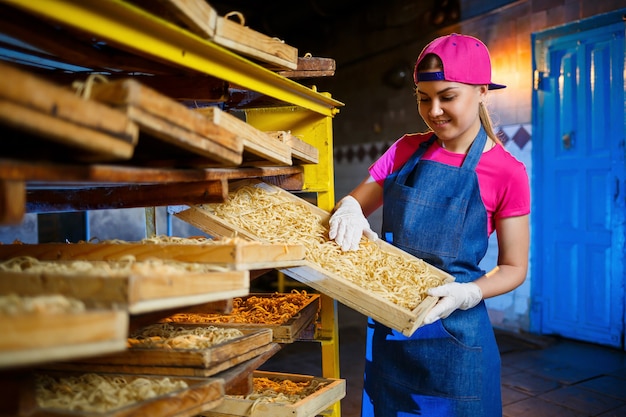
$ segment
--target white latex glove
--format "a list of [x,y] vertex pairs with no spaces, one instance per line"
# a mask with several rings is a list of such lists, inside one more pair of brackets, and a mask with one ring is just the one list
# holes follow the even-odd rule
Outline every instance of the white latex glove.
[[336,210],[329,220],[329,237],[337,242],[343,251],[358,250],[361,237],[363,235],[374,241],[378,239],[378,235],[371,229],[369,223],[363,214],[362,209],[358,201],[353,197],[348,195],[340,201]]
[[452,282],[427,290],[428,295],[437,297],[441,297],[436,304],[427,315],[424,320],[424,324],[430,324],[439,319],[444,319],[457,309],[466,310],[476,306],[482,299],[482,292],[480,288],[477,284],[471,282],[467,283],[462,283]]

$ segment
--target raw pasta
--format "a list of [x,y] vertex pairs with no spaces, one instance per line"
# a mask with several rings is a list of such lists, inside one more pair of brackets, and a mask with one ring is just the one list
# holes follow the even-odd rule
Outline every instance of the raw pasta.
[[188,387],[187,382],[180,380],[171,380],[170,378],[150,379],[141,377],[128,380],[119,376],[108,376],[91,373],[58,378],[43,374],[36,374],[36,400],[39,407],[77,411],[100,412],[107,411],[183,389]]
[[225,271],[227,268],[205,263],[193,263],[159,259],[153,259],[141,261],[136,261],[135,256],[129,255],[117,261],[87,261],[83,260],[65,261],[43,261],[27,256],[12,258],[0,263],[0,271],[17,272],[75,274],[90,275],[125,276],[132,272],[142,273],[153,273],[156,268],[161,274],[191,272]]
[[327,385],[327,382],[315,380],[296,382],[288,379],[284,379],[261,377],[253,377],[253,392],[245,396],[231,396],[229,397],[251,400],[255,401],[253,407],[258,403],[272,403],[293,404],[310,395]]
[[39,314],[51,314],[74,313],[80,313],[85,311],[86,307],[82,301],[64,296],[59,294],[55,294],[35,296],[19,296],[16,294],[9,294],[5,295],[0,295],[0,315]]
[[240,330],[231,328],[219,328],[214,326],[186,328],[177,327],[167,324],[156,324],[145,327],[128,338],[128,348],[154,348],[177,349],[203,349],[208,348],[244,335]]
[[283,324],[296,315],[310,300],[310,296],[304,291],[293,290],[288,294],[281,294],[277,293],[264,296],[251,296],[247,298],[234,298],[232,312],[228,314],[208,314],[178,313],[163,320],[166,322],[193,323],[241,323],[264,324]]
[[295,204],[292,199],[275,191],[253,186],[243,186],[229,194],[229,200],[224,203],[203,206],[224,220],[270,243],[279,244],[300,244],[305,247],[306,259],[402,307],[412,310],[425,298],[427,289],[442,284],[445,280],[434,273],[427,263],[418,259],[411,259],[384,251],[376,244],[363,237],[358,251],[345,252],[333,241],[328,239],[328,228],[322,224],[322,219],[302,204]]

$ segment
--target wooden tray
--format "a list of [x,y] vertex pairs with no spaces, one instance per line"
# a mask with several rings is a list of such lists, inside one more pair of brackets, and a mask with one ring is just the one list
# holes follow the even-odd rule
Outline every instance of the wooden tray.
[[110,353],[124,350],[126,345],[128,326],[128,316],[126,312],[113,310],[89,310],[85,312],[73,314],[66,313],[60,314],[26,314],[14,316],[0,316],[0,368],[6,368],[27,365],[40,364],[50,361],[70,359]]
[[203,244],[151,243],[130,242],[110,243],[54,243],[32,244],[10,244],[0,245],[0,259],[9,259],[21,256],[29,256],[41,260],[70,260],[113,261],[131,255],[138,261],[157,259],[199,263],[208,263],[239,271],[277,268],[302,265],[304,258],[304,247],[300,245],[277,245],[246,241],[242,239],[236,242],[219,242]]
[[224,380],[225,388],[225,393],[228,395],[247,395],[253,391],[253,383],[252,378],[254,370],[255,371],[281,349],[281,345],[277,343],[273,343],[269,345],[271,349],[251,359],[241,363],[214,376]]
[[292,79],[327,77],[331,77],[335,75],[336,63],[334,59],[330,58],[313,57],[307,54],[303,57],[299,57],[297,68],[294,70],[286,70],[276,72],[281,76]]
[[55,362],[50,364],[44,365],[45,369],[69,371],[116,373],[121,373],[139,375],[147,374],[154,375],[188,377],[213,377],[236,366],[266,354],[266,353],[275,351],[277,343],[271,343],[263,346],[257,347],[239,355],[230,358],[206,368],[197,367],[173,366],[138,365],[122,364],[118,364],[98,363],[94,361]]
[[[243,144],[239,137],[215,124],[205,117],[164,95],[132,79],[126,79],[118,81],[94,85],[91,94],[92,99],[109,104],[124,112],[132,120],[138,124],[141,132],[155,137],[173,146],[203,157],[212,162],[229,165],[238,165],[242,162]],[[169,154],[162,157],[168,159]],[[147,153],[151,150],[144,148]],[[145,138],[141,137],[140,143]]]
[[[85,359],[77,362],[93,364],[124,365],[155,367],[175,367],[209,369],[232,359],[266,346],[272,342],[272,331],[268,329],[261,329],[252,331],[243,331],[244,335],[217,345],[202,349],[131,348],[118,353]],[[173,327],[180,327],[174,323]],[[207,327],[199,325],[197,327]]]
[[[26,415],[36,417],[130,417],[139,416],[162,417],[191,417],[212,409],[224,401],[224,388],[222,380],[215,378],[170,378],[174,380],[181,380],[187,383],[187,388],[115,409],[102,413],[65,410],[39,407],[36,402],[34,391],[36,384],[33,376],[22,388],[21,411],[20,415]],[[117,376],[132,380],[138,377],[155,380],[162,379],[162,376],[117,374]],[[40,371],[55,377],[64,377],[78,374],[76,373]],[[107,376],[116,376],[114,373]]]
[[199,36],[205,38],[212,38],[215,34],[218,14],[205,0],[197,0],[193,1],[187,0],[130,0],[130,3],[134,4],[157,16],[186,29]]
[[[0,123],[18,131],[30,134],[29,140],[35,143],[38,138],[45,148],[47,144],[66,147],[64,155],[46,154],[51,156],[90,161],[126,160],[132,157],[138,138],[138,126],[121,112],[95,101],[83,99],[70,90],[54,84],[8,65],[0,64],[0,71],[3,75],[0,79]],[[16,153],[18,157],[32,157],[32,154],[22,155],[24,143],[20,138],[12,138],[7,134],[3,146],[3,154],[8,155]]]
[[273,379],[290,380],[296,382],[308,382],[317,381],[328,384],[312,394],[292,404],[270,403],[256,402],[252,400],[242,399],[227,395],[222,403],[209,411],[200,414],[207,417],[238,416],[273,417],[313,417],[318,415],[329,408],[338,401],[345,397],[346,391],[346,384],[344,379],[335,379],[321,378],[305,375],[255,371],[252,377],[264,377]]
[[319,161],[319,150],[315,147],[305,142],[299,138],[286,131],[271,131],[266,133],[279,141],[288,145],[291,149],[291,157],[292,161],[297,161],[304,164],[317,164]]
[[114,305],[123,306],[131,313],[136,314],[204,303],[247,295],[249,291],[249,271],[199,272],[182,271],[174,273],[162,272],[158,266],[150,264],[144,265],[139,261],[139,267],[128,272],[121,272],[113,276],[101,274],[89,275],[83,273],[37,272],[16,272],[0,271],[0,293],[8,294],[13,292],[23,295],[58,294],[76,298],[93,305]]
[[[306,305],[293,317],[281,324],[232,323],[213,323],[209,322],[205,323],[197,323],[171,322],[172,325],[177,325],[186,326],[191,325],[195,326],[202,325],[214,325],[222,327],[236,328],[243,331],[249,331],[263,329],[270,329],[272,332],[272,338],[274,342],[281,343],[292,343],[297,340],[302,331],[312,323],[316,318],[320,308],[320,298],[319,294],[308,294],[309,299]],[[271,296],[271,294],[256,293],[243,297],[244,299],[251,296]],[[185,312],[193,312],[192,308]]]
[[213,123],[236,135],[242,140],[244,152],[243,160],[248,164],[254,161],[265,160],[281,165],[292,165],[292,158],[291,160],[292,149],[288,144],[276,139],[270,135],[259,130],[233,115],[223,111],[216,107],[209,107],[199,108],[195,110]]
[[[352,282],[307,260],[306,265],[282,270],[285,274],[346,305],[351,308],[409,336],[422,324],[425,316],[437,301],[436,297],[429,296],[413,310],[402,307]],[[229,236],[235,234],[240,237],[261,241],[258,237],[229,223],[212,213],[209,205],[193,206],[176,214],[179,218],[212,235]],[[324,210],[278,187],[256,180],[246,180],[231,185],[231,190],[235,190],[239,187],[250,185],[263,188],[271,192],[276,192],[293,200],[294,204],[302,205],[319,216],[323,222],[327,222],[330,214]],[[413,256],[380,239],[374,243],[388,253],[416,260]],[[444,271],[428,265],[432,273],[440,277],[447,283],[455,279]]]
[[269,65],[270,69],[283,70],[295,70],[298,66],[298,50],[278,39],[266,35],[251,29],[243,24],[245,22],[237,22],[224,17],[217,16],[215,35],[211,40],[217,44],[240,54]]

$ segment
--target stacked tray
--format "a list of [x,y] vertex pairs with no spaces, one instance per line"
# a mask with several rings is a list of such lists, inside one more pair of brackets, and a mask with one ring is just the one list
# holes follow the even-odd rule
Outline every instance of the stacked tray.
[[0,130],[3,134],[3,157],[13,156],[30,159],[38,155],[44,155],[48,158],[65,160],[72,159],[89,162],[127,160],[132,157],[138,140],[139,130],[137,125],[124,114],[104,104],[89,100],[84,100],[68,89],[6,64],[0,64],[0,71],[3,75],[0,79]]
[[105,306],[118,308],[132,314],[136,314],[221,300],[249,294],[249,271],[217,271],[203,265],[155,260],[129,263],[125,262],[86,261],[82,260],[68,261],[38,261],[27,258],[13,258],[10,262],[30,265],[21,271],[0,271],[0,293],[9,294],[13,292],[23,295],[59,294],[80,299],[93,306]]
[[[306,301],[296,312],[284,317],[279,323],[265,323],[255,318],[248,319],[239,315],[234,311],[230,314],[212,314],[196,313],[192,307],[185,312],[168,317],[162,321],[181,326],[213,325],[238,329],[244,331],[257,331],[261,329],[267,329],[271,331],[273,341],[277,343],[291,343],[297,340],[300,336],[309,326],[313,325],[318,315],[320,307],[320,294],[305,294]],[[242,304],[252,299],[269,300],[277,297],[281,299],[290,295],[284,294],[255,293],[241,298]],[[270,313],[264,313],[269,317]],[[260,306],[259,311],[263,311]]]
[[[75,358],[91,357],[125,350],[131,314],[142,314],[206,304],[249,295],[250,274],[249,269],[302,264],[303,248],[293,245],[251,244],[240,239],[202,244],[117,242],[113,243],[23,244],[0,245],[0,259],[4,260],[0,273],[0,294],[27,297],[59,296],[79,300],[87,306],[86,311],[79,313],[0,315],[0,331],[5,335],[0,344],[0,368]],[[271,350],[271,345],[258,345],[255,353],[241,352],[237,361],[232,362],[231,366]]]

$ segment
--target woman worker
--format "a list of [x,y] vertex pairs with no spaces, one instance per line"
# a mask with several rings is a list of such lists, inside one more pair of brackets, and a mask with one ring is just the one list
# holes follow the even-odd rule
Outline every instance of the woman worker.
[[[362,415],[379,417],[420,416],[461,416],[466,417],[501,416],[500,355],[483,299],[509,292],[522,284],[526,277],[528,261],[530,196],[528,176],[524,166],[505,150],[495,134],[484,103],[489,89],[505,88],[491,82],[491,60],[486,46],[476,38],[458,34],[452,34],[435,39],[423,49],[417,60],[414,73],[419,113],[430,129],[428,133],[406,134],[394,143],[369,169],[369,176],[337,204],[330,221],[330,236],[345,250],[357,250],[362,234],[375,239],[366,217],[383,205],[382,235],[386,241],[453,275],[456,281],[428,290],[429,295],[441,297],[425,318],[424,325],[409,337],[372,320],[368,319],[366,360]],[[489,234],[496,231],[498,244],[498,265],[487,274],[478,266],[487,251]]]

